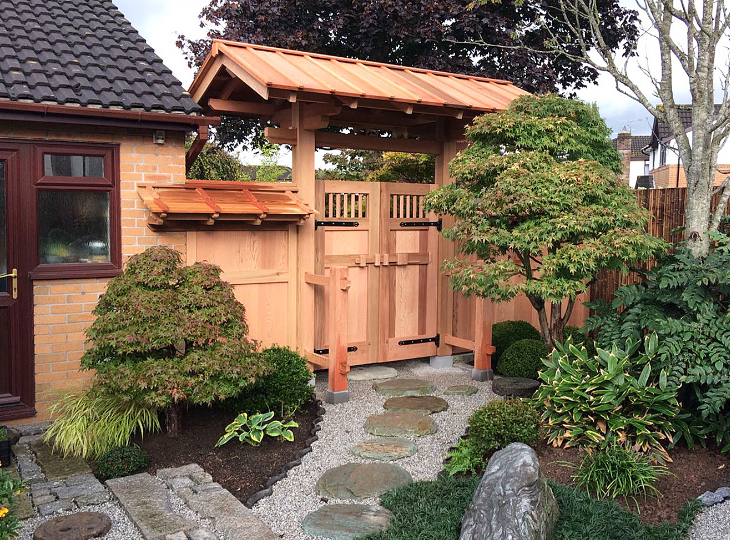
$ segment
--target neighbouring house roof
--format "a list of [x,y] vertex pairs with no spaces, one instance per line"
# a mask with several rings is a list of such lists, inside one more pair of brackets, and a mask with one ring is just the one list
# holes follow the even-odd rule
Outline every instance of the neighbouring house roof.
[[[408,113],[451,110],[472,115],[506,109],[512,100],[527,93],[507,81],[428,70],[347,58],[219,40],[214,40],[211,51],[189,89],[194,98],[205,107],[209,107],[208,98],[216,98],[222,93],[230,96],[234,89],[226,90],[232,78],[237,78],[249,88],[245,101],[280,100],[294,99],[294,93],[303,101],[317,96],[338,99],[352,107],[353,100],[357,100],[357,107],[377,109],[385,107]],[[261,116],[261,109],[251,108],[250,116]],[[239,114],[247,115],[246,107],[242,106]]]
[[0,100],[93,108],[166,113],[197,114],[200,109],[168,68],[110,0],[0,0]]
[[[648,160],[648,156],[641,151],[648,146],[651,140],[651,135],[631,135],[631,160],[640,160],[644,161]],[[613,147],[617,149],[617,140],[615,137],[612,141]]]
[[[651,138],[648,144],[651,148],[656,149],[658,146],[659,142],[663,141],[668,138],[673,138],[674,136],[671,129],[668,124],[661,122],[655,118],[653,124]],[[678,114],[685,130],[689,130],[692,126],[692,106],[688,104],[677,105]],[[720,105],[718,103],[715,107],[715,113],[719,110]]]

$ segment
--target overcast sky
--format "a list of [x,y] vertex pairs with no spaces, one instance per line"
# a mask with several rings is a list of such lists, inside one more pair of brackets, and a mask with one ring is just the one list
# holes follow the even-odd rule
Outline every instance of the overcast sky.
[[[177,35],[182,33],[190,37],[202,37],[205,31],[200,28],[198,15],[209,0],[114,0],[121,11],[155,50],[165,63],[187,88],[192,81],[194,73],[187,65],[182,53],[175,45]],[[635,134],[649,134],[652,120],[649,114],[642,106],[617,91],[613,79],[603,75],[597,84],[579,92],[579,97],[584,100],[597,103],[601,114],[616,134],[625,126]],[[243,155],[242,160],[252,163],[256,161],[256,157],[252,155]],[[688,99],[687,93],[678,89],[678,99]],[[643,54],[653,56],[652,51],[642,50]],[[630,0],[623,0],[626,5],[636,5]],[[287,156],[282,156],[282,162],[291,161]],[[636,76],[641,77],[637,69]]]

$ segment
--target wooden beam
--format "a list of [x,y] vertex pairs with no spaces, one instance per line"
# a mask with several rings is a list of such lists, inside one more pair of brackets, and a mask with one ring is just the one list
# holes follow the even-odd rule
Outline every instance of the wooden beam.
[[[338,148],[401,152],[431,154],[439,155],[442,151],[441,141],[430,139],[405,139],[389,137],[380,137],[323,132],[316,132],[315,139],[316,147]],[[265,128],[265,137],[272,143],[292,145],[297,144],[297,129]]]
[[220,93],[220,98],[224,100],[228,100],[236,89],[240,86],[240,82],[237,78],[233,78],[227,82]]
[[[455,294],[449,284],[449,276],[442,274],[437,277],[437,305],[439,310],[438,317],[438,334],[443,335],[454,335],[454,315],[453,310]],[[453,183],[454,179],[449,175],[449,163],[456,156],[457,150],[456,143],[444,139],[442,146],[442,153],[436,157],[436,164],[435,185],[439,187]],[[455,254],[454,241],[445,239],[441,233],[438,237],[438,253],[439,261],[447,260],[453,258]],[[452,346],[442,342],[438,348],[438,356],[446,356],[452,354]],[[443,216],[443,227],[449,227],[453,225],[453,218],[449,216]],[[439,125],[439,130],[442,134],[445,126],[443,121]]]
[[270,117],[280,109],[275,103],[268,103],[247,102],[212,98],[208,100],[208,106],[214,111],[222,113],[259,117]]
[[219,72],[223,66],[223,62],[222,57],[219,56],[214,59],[210,67],[208,67],[202,80],[200,80],[191,96],[194,101],[200,103],[205,93],[213,81],[218,75]]
[[209,130],[208,126],[201,125],[198,130],[198,134],[191,145],[186,154],[186,174],[189,172],[192,166],[204,147],[208,140],[209,134]]
[[465,339],[450,335],[443,335],[442,340],[448,345],[474,351],[475,341]]
[[480,380],[491,379],[492,371],[492,367],[491,356],[496,350],[492,343],[493,306],[492,302],[483,298],[477,297],[476,299],[474,359],[474,367],[473,378]]
[[269,90],[267,86],[252,76],[247,70],[242,67],[235,61],[226,57],[222,57],[222,64],[224,65],[231,76],[240,80],[244,84],[252,89],[264,99],[269,99]]
[[326,276],[318,274],[311,273],[309,272],[305,272],[304,277],[305,282],[311,285],[321,286],[326,287],[330,284],[330,278]]
[[[329,278],[329,304],[328,308],[329,334],[328,339],[329,355],[328,389],[334,393],[347,391],[347,375],[349,368],[347,356],[348,338],[348,291],[349,287],[348,268],[342,267],[331,267]],[[339,401],[335,398],[334,402]]]

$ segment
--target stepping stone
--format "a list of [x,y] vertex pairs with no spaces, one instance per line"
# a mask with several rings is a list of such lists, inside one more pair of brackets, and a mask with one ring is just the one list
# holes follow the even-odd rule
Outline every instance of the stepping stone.
[[397,371],[395,368],[384,366],[371,366],[353,367],[348,374],[348,380],[353,381],[366,381],[388,379],[393,379],[397,377]]
[[52,448],[41,440],[37,440],[30,444],[31,448],[35,454],[37,462],[41,467],[48,481],[63,480],[73,476],[88,474],[92,472],[89,466],[83,459],[72,457],[65,457],[52,452]]
[[416,412],[420,414],[430,414],[444,411],[448,409],[448,402],[442,398],[434,396],[401,396],[387,399],[384,405],[385,409],[391,411],[407,411]]
[[435,386],[429,381],[418,379],[405,379],[395,379],[382,382],[376,382],[372,387],[379,393],[386,396],[402,396],[425,395],[430,394],[436,391]]
[[531,397],[540,386],[540,382],[529,378],[507,377],[500,377],[493,380],[492,385],[492,389],[494,393],[503,396],[527,397]]
[[388,437],[386,438],[377,438],[361,442],[350,449],[353,454],[364,459],[370,459],[382,461],[393,461],[414,455],[417,451],[417,446],[415,442],[406,439],[395,437]]
[[302,528],[307,535],[329,538],[335,540],[350,540],[378,532],[387,528],[391,521],[393,516],[391,512],[379,506],[374,506],[358,504],[329,504],[311,513],[303,519]]
[[478,388],[474,386],[470,385],[454,385],[447,388],[444,393],[446,395],[451,395],[470,396],[475,394],[478,392]]
[[349,463],[326,471],[317,482],[315,487],[317,495],[337,499],[357,499],[378,497],[391,490],[412,483],[413,479],[408,471],[396,465],[385,463]]
[[395,411],[377,415],[370,416],[365,423],[364,430],[372,435],[384,437],[418,437],[435,433],[437,428],[434,420],[430,416],[407,411]]
[[111,528],[112,524],[108,515],[98,512],[81,512],[51,519],[43,523],[34,530],[33,540],[87,540],[92,538],[103,537]]

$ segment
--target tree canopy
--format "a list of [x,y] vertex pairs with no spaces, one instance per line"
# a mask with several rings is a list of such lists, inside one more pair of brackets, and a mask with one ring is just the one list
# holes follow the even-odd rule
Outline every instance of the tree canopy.
[[433,183],[435,176],[435,156],[424,154],[420,154],[396,152],[385,152],[362,150],[346,150],[340,152],[325,154],[324,159],[326,163],[334,165],[333,169],[321,169],[317,171],[317,178],[328,180],[423,183]]
[[[563,329],[570,317],[576,297],[602,268],[627,271],[629,264],[664,251],[664,242],[644,232],[649,213],[638,204],[634,192],[617,179],[621,160],[608,137],[610,132],[594,107],[581,102],[549,95],[542,97],[527,96],[517,99],[505,112],[479,117],[466,133],[471,144],[452,161],[451,172],[457,182],[430,193],[426,198],[427,209],[458,218],[443,234],[456,242],[460,256],[444,263],[444,269],[451,277],[452,286],[459,291],[504,302],[524,293],[538,314],[543,337],[550,348],[563,338]],[[477,262],[466,258],[476,254]]]

